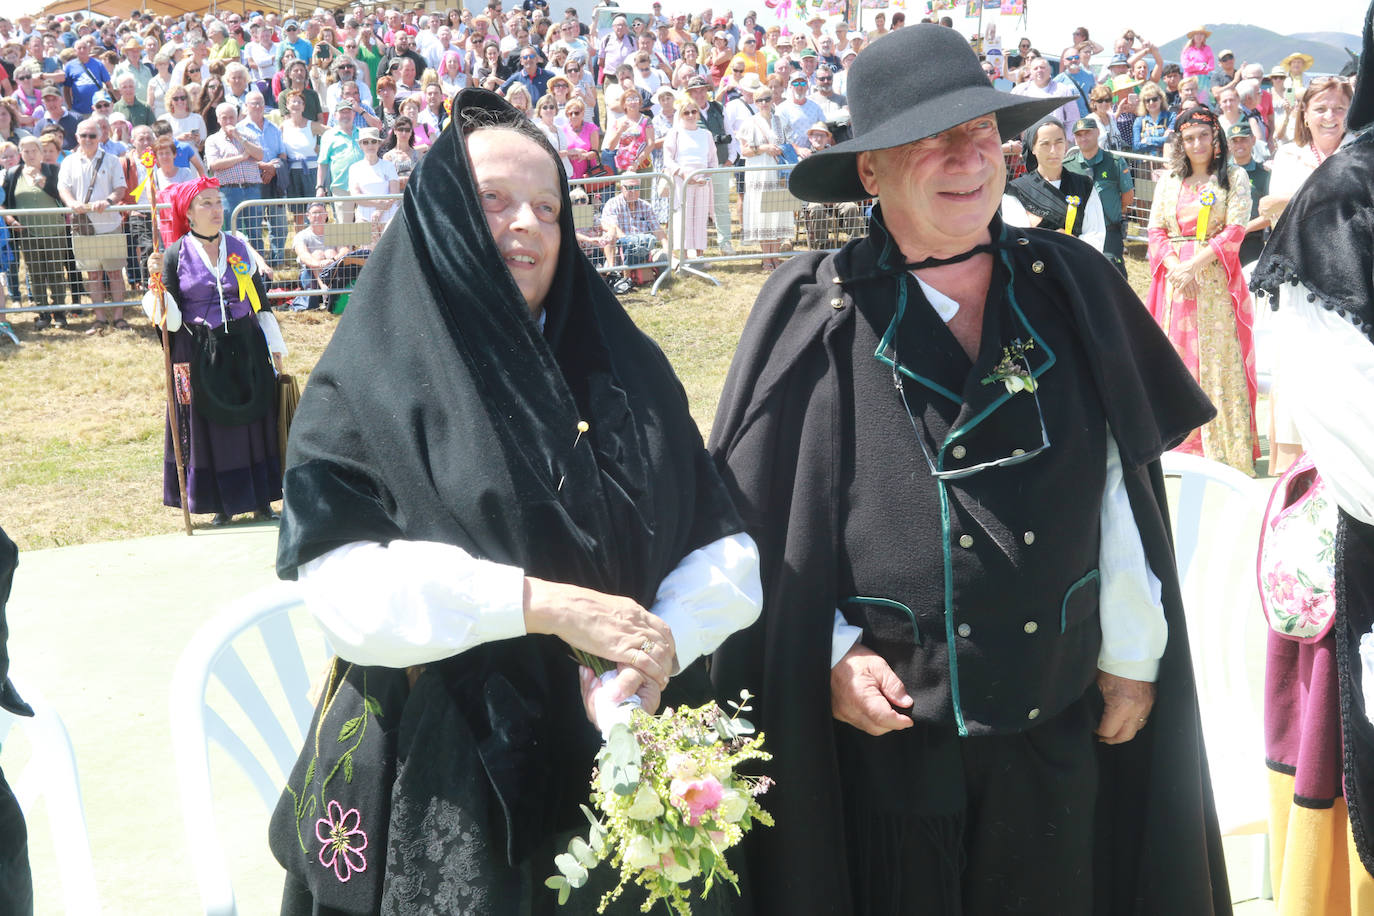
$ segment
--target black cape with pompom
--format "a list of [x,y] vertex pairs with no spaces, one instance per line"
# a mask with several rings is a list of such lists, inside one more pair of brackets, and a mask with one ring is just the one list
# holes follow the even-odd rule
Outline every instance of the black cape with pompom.
[[[559,259],[541,334],[488,231],[462,137],[446,129],[413,175],[398,214],[364,268],[346,314],[305,389],[291,432],[278,558],[278,575],[293,579],[300,564],[353,541],[431,540],[459,546],[478,557],[522,568],[530,576],[584,586],[651,605],[660,582],[689,552],[743,529],[688,411],[684,392],[663,354],[635,326],[577,247],[565,181]],[[485,644],[427,668],[411,687],[402,671],[339,664],[272,824],[272,849],[289,872],[284,912],[449,912],[505,914],[553,911],[556,896],[541,883],[554,869],[555,837],[587,824],[580,812],[599,738],[582,711],[576,670],[566,645],[551,637],[529,636]],[[468,89],[455,98],[455,119],[468,106],[510,111],[496,94]],[[587,887],[573,901],[594,907],[600,895]],[[331,829],[350,850],[327,848]]]

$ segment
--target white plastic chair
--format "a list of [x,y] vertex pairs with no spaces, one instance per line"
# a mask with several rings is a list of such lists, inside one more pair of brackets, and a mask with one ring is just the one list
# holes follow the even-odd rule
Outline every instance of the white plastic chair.
[[[291,619],[292,611],[304,619],[305,612],[295,583],[281,583],[240,600],[202,626],[181,655],[171,685],[171,727],[187,841],[206,916],[231,916],[238,912],[224,847],[216,826],[209,751],[211,741],[222,748],[244,773],[264,805],[262,848],[266,853],[266,823],[302,745],[313,714],[306,660]],[[256,629],[276,678],[269,682],[260,670],[257,678],[234,643]],[[236,731],[206,698],[213,678],[227,691],[238,711],[225,708],[225,714],[248,724]],[[269,688],[274,699],[290,711],[284,722],[263,690]]]
[[1267,863],[1268,791],[1263,739],[1263,712],[1266,624],[1260,608],[1255,577],[1259,530],[1267,491],[1258,483],[1233,468],[1196,456],[1170,452],[1162,457],[1165,477],[1177,479],[1177,490],[1171,493],[1174,538],[1209,767],[1221,831],[1226,838],[1233,897],[1237,900],[1271,897]]
[[0,709],[0,743],[6,739],[12,726],[17,723],[31,746],[31,755],[19,774],[10,773],[7,777],[26,819],[30,819],[40,798],[44,801],[57,864],[65,913],[83,916],[101,913],[74,752],[66,729],[60,717],[48,704],[38,688],[11,673],[16,689],[36,713],[34,717],[21,717]]

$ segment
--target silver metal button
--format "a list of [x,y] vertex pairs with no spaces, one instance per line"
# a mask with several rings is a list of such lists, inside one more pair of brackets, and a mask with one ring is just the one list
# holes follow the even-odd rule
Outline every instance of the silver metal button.
[[1039,274],[1043,272],[1045,268],[1043,261],[1037,260],[1032,263],[1031,268],[1034,273]]
[[958,625],[957,632],[960,637],[968,637],[971,633],[971,627],[967,623]]
[[841,277],[836,276],[832,278],[832,283],[836,284],[840,284],[843,282]]
[[838,297],[830,300],[831,307],[835,309],[839,309],[843,307],[843,299]]
[[952,457],[956,459],[961,459],[965,457],[967,453],[967,451],[965,447],[961,445],[956,445],[951,450]]
[[1018,239],[1017,243],[1022,246],[1028,246],[1030,243],[1029,239],[1023,237]]
[[1032,708],[1028,713],[1027,718],[1032,720],[1036,718],[1040,715],[1041,710],[1038,708]]
[[968,534],[960,535],[959,542],[960,546],[966,548],[970,548],[973,546],[974,540],[972,536]]
[[1036,633],[1038,629],[1038,624],[1034,621],[1028,621],[1024,626],[1025,633],[1030,634]]
[[1035,542],[1036,534],[1032,531],[1026,531],[1023,536],[1024,543],[1029,546]]
[[1012,450],[1012,456],[1020,456],[1025,454],[1025,449],[1017,448]]

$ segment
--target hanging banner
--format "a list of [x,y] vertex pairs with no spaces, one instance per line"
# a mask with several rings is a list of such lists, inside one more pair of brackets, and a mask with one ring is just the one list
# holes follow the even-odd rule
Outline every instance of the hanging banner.
[[1023,15],[1025,8],[1025,0],[1000,0],[1000,9],[1001,15],[1008,16],[1019,16]]

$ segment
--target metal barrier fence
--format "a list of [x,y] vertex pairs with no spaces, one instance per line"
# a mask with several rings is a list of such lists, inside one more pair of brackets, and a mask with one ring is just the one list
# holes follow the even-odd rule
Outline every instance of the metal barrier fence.
[[[602,274],[617,273],[643,283],[654,273],[653,293],[671,275],[685,273],[718,283],[706,270],[712,263],[761,262],[766,266],[806,250],[833,250],[865,232],[872,201],[838,204],[807,203],[787,190],[788,167],[765,165],[704,169],[691,173],[680,186],[662,171],[572,180],[573,218],[579,243]],[[0,307],[0,315],[137,306],[147,281],[146,260],[152,249],[153,221],[145,204],[108,208],[124,217],[117,227],[90,235],[72,232],[69,208],[3,209],[10,241],[0,248],[0,271],[4,271],[7,303]],[[257,251],[272,300],[291,300],[292,308],[328,307],[350,291],[368,255],[394,214],[401,194],[374,197],[292,198],[241,202],[232,212],[229,225]],[[1114,154],[1132,169],[1136,200],[1125,212],[1128,240],[1144,241],[1157,176],[1168,165],[1162,157],[1127,153]],[[97,305],[87,300],[89,271],[103,269],[119,299]],[[653,232],[626,232],[623,227],[626,211],[653,215]],[[327,204],[323,222],[313,225],[307,209],[315,202]],[[733,253],[707,254],[709,235],[717,252],[731,246]],[[641,205],[624,192],[633,185]]]
[[[5,302],[0,305],[0,315],[135,306],[147,281],[147,257],[153,249],[153,220],[147,204],[113,206],[74,227],[71,208],[6,208],[2,211],[7,239],[0,247],[0,270],[3,274]],[[111,301],[98,303],[80,301],[91,294],[91,275],[96,272],[102,273],[102,298],[112,295]]]
[[1131,175],[1134,185],[1134,202],[1126,208],[1123,215],[1127,222],[1126,238],[1133,241],[1142,242],[1148,239],[1147,227],[1156,184],[1161,172],[1168,170],[1167,160],[1160,156],[1123,152],[1117,152],[1112,154],[1131,168]]

